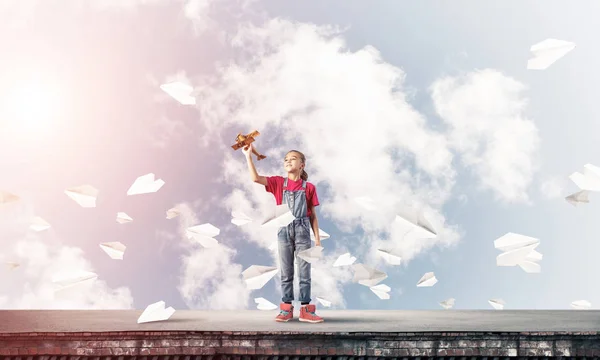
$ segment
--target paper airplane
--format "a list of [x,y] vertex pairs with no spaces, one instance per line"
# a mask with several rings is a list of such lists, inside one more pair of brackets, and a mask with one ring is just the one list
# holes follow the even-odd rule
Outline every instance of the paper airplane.
[[542,70],[547,68],[556,61],[564,56],[569,52],[573,50],[576,46],[574,43],[561,40],[551,39],[547,39],[543,41],[533,45],[530,49],[534,57],[528,60],[527,69],[538,70]]
[[123,259],[124,253],[126,249],[126,246],[120,242],[107,242],[99,244],[100,248],[108,254],[112,259],[121,260]]
[[65,289],[82,284],[91,282],[97,279],[98,275],[96,273],[85,271],[77,271],[75,272],[62,272],[58,273],[53,276],[52,281],[58,288],[55,290],[60,290]]
[[238,211],[232,211],[231,216],[232,216],[231,223],[232,223],[238,226],[244,225],[253,221],[250,217],[243,213]]
[[200,243],[204,248],[210,248],[216,246],[218,242],[214,237],[220,234],[220,229],[216,228],[216,227],[209,223],[204,223],[206,224],[197,225],[186,229],[186,234],[189,240],[192,238]]
[[320,297],[316,297],[317,301],[325,307],[331,307],[332,303],[332,302]]
[[352,257],[350,253],[346,253],[341,255],[336,259],[336,260],[333,265],[334,267],[349,266],[353,264],[357,259],[356,257]]
[[433,272],[426,272],[422,277],[417,283],[417,287],[430,287],[436,284],[438,281],[435,276]]
[[158,191],[165,183],[162,179],[155,180],[155,174],[151,173],[138,177],[128,190],[127,193],[128,196],[141,194],[154,193]]
[[539,239],[514,233],[508,233],[494,241],[495,248],[504,252],[496,257],[497,266],[518,266],[528,273],[537,273],[541,272],[541,267],[536,263],[542,259],[542,254],[534,250],[539,244]]
[[[320,240],[324,240],[329,238],[330,236],[330,235],[321,229],[319,227],[318,232],[319,230]],[[311,228],[310,235],[312,241],[316,241],[315,235],[314,234],[312,230]]]
[[8,265],[9,270],[13,270],[20,266],[20,264],[15,262],[6,262],[7,267]]
[[189,85],[182,82],[171,82],[164,84],[160,85],[161,89],[177,101],[183,105],[195,105],[196,101],[194,96],[192,96],[194,89],[193,87]]
[[180,212],[178,208],[175,207],[168,210],[167,209],[166,215],[166,219],[172,219],[180,215],[181,212]]
[[149,305],[148,305],[137,321],[138,324],[151,322],[162,321],[168,320],[175,312],[175,309],[171,307],[165,308],[165,301],[160,301]]
[[568,177],[582,190],[593,191],[600,191],[600,168],[594,165],[587,163],[584,167],[583,173],[575,172]]
[[253,265],[248,268],[242,272],[243,277],[246,283],[248,289],[260,289],[277,273],[278,269],[277,267],[265,266],[257,265]]
[[20,199],[18,196],[8,192],[2,191],[0,191],[0,205],[6,204],[18,201]]
[[407,228],[413,236],[419,239],[430,238],[434,238],[437,236],[437,232],[425,217],[425,212],[419,209],[406,206],[402,206],[398,211],[394,222],[404,228]]
[[278,228],[286,226],[290,223],[295,219],[294,215],[291,212],[288,205],[284,203],[284,204],[275,206],[275,210],[274,215],[268,217],[261,225],[263,227],[273,227]]
[[504,300],[500,299],[492,299],[488,300],[488,302],[493,308],[497,310],[501,310],[503,309],[505,304]]
[[116,221],[121,224],[123,224],[128,223],[133,221],[133,219],[125,213],[123,212],[118,212],[117,215]]
[[34,231],[40,232],[48,229],[52,226],[50,224],[40,217],[35,217],[32,221],[29,228]]
[[387,277],[387,274],[383,272],[367,266],[363,264],[353,264],[354,273],[353,282],[357,282],[362,285],[372,287],[376,285]]
[[83,185],[75,187],[69,188],[65,190],[65,194],[80,205],[82,207],[87,208],[91,208],[96,207],[96,201],[99,191],[91,185]]
[[391,289],[390,287],[384,284],[380,284],[375,286],[370,287],[370,290],[377,295],[380,299],[385,300],[390,299],[390,294],[388,293],[392,290]]
[[565,200],[574,206],[576,206],[580,203],[589,203],[589,197],[590,191],[586,190],[582,190],[580,191],[572,194],[566,197],[565,196]]
[[585,300],[577,300],[579,301],[574,301],[570,304],[573,309],[584,310],[590,309],[591,308],[591,304],[589,301]]
[[254,300],[257,304],[257,309],[260,310],[274,310],[278,308],[278,306],[270,302],[264,298],[260,297],[259,298],[255,298]]
[[449,309],[453,307],[455,303],[455,299],[454,298],[450,298],[448,299],[443,301],[439,303],[444,309]]
[[394,249],[379,249],[377,250],[379,254],[388,264],[395,265],[400,265],[401,261],[401,258],[398,253],[394,251]]
[[313,263],[319,260],[322,256],[323,247],[321,246],[314,246],[310,248],[297,253],[297,256],[309,263]]

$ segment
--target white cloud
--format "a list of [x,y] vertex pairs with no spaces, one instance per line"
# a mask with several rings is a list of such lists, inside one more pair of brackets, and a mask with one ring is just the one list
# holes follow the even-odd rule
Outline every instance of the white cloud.
[[517,81],[494,70],[488,69],[469,73],[458,77],[444,77],[436,81],[431,88],[432,96],[437,113],[449,127],[449,136],[452,146],[462,154],[462,161],[467,168],[472,168],[479,178],[482,188],[492,190],[497,199],[508,202],[520,202],[528,201],[527,189],[537,168],[536,161],[538,147],[540,142],[537,129],[533,121],[525,116],[526,99],[522,96],[525,86]]
[[63,0],[60,5],[43,0],[0,0],[0,19],[4,20],[2,26],[15,27],[23,27],[35,20],[36,12],[43,10],[62,15],[68,13],[71,17],[78,11],[91,9],[97,11],[118,11],[133,12],[142,7],[171,6],[181,9],[181,15],[190,22],[195,35],[199,35],[208,30],[215,29],[218,22],[214,17],[219,10],[226,9],[233,14],[239,16],[238,12],[245,11],[254,0],[88,0],[84,1],[74,0]]
[[[98,280],[55,293],[52,278],[56,273],[67,271],[90,271],[95,272],[93,267],[80,248],[66,246],[57,241],[51,228],[39,235],[27,230],[28,224],[34,216],[33,207],[28,199],[23,199],[19,204],[0,209],[0,247],[3,251],[2,264],[0,271],[0,300],[2,308],[13,309],[129,309],[133,307],[133,298],[128,287],[110,288],[102,278],[102,274],[98,274]],[[4,262],[15,262],[21,265],[17,268],[10,271]]]
[[[262,133],[256,144],[270,158],[256,163],[260,175],[284,174],[280,164],[286,150],[296,148],[306,153],[309,178],[320,190],[321,207],[317,210],[321,217],[328,217],[343,231],[350,232],[359,227],[366,231],[366,237],[355,246],[366,251],[355,253],[364,260],[376,261],[368,239],[383,231],[389,231],[389,239],[401,245],[405,262],[431,246],[453,244],[458,241],[457,231],[446,225],[439,208],[448,200],[456,172],[451,168],[452,156],[444,135],[431,130],[423,117],[407,103],[403,88],[404,74],[402,70],[384,62],[375,48],[367,47],[353,53],[346,50],[344,42],[334,28],[274,19],[259,27],[243,25],[232,43],[246,60],[220,66],[218,77],[205,79],[198,88],[201,100],[200,108],[205,143],[217,136],[223,128],[234,125],[237,129],[258,129]],[[237,189],[223,203],[229,210],[233,206],[249,214],[266,214],[274,205],[273,196],[265,192],[262,186],[251,183],[244,157],[219,143],[225,153],[223,180]],[[440,232],[438,239],[429,241],[401,237],[390,225],[396,206],[405,203],[423,204]],[[254,224],[242,227],[252,241],[267,247],[276,239],[275,231],[268,233]],[[359,196],[370,196],[377,200],[388,217],[382,218],[355,205],[352,199]],[[278,152],[266,150],[264,145],[277,139]],[[341,298],[341,293],[332,290],[330,296]],[[343,239],[331,239],[326,245]],[[327,197],[323,189],[328,188]]]
[[548,199],[554,199],[566,196],[563,195],[566,185],[567,181],[563,178],[555,177],[550,177],[552,178],[547,178],[542,181],[539,189],[541,194]]
[[179,231],[183,242],[182,246],[187,250],[187,254],[183,255],[180,282],[178,289],[187,306],[193,309],[243,309],[247,308],[250,292],[246,287],[241,275],[243,270],[241,265],[232,262],[232,258],[236,253],[236,251],[220,243],[214,248],[204,248],[193,240],[187,239],[185,230],[189,227],[205,222],[198,219],[192,207],[186,204],[178,204],[177,206],[181,213],[178,218],[180,223]]

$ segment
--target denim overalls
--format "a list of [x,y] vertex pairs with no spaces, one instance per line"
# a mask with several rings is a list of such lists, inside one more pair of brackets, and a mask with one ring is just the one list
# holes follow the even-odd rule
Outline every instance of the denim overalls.
[[299,301],[302,303],[310,303],[311,287],[311,264],[296,256],[298,252],[311,248],[310,229],[310,222],[307,213],[306,186],[306,181],[302,181],[302,190],[292,191],[287,191],[288,178],[286,178],[283,187],[283,202],[287,203],[290,210],[295,218],[291,223],[286,226],[280,228],[278,232],[278,247],[280,258],[282,295],[282,302],[292,302],[294,299],[293,282],[294,276],[294,259],[297,259],[299,275],[300,297]]

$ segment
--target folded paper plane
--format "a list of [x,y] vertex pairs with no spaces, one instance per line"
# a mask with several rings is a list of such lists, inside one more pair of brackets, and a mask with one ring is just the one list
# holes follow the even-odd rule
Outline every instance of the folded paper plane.
[[220,229],[216,228],[216,227],[209,223],[204,223],[206,224],[197,225],[186,229],[186,234],[189,239],[193,239],[201,244],[204,248],[210,248],[216,246],[218,242],[214,237],[220,234]]
[[573,309],[584,310],[590,309],[591,308],[591,304],[589,301],[585,300],[577,300],[579,301],[574,301],[570,304]]
[[401,258],[395,249],[377,249],[378,253],[388,264],[395,265],[400,265],[401,261]]
[[434,274],[434,272],[426,272],[422,277],[417,283],[417,287],[430,287],[436,284],[438,281]]
[[241,226],[249,223],[253,221],[252,218],[251,218],[242,212],[238,211],[232,211],[231,216],[232,216],[231,223],[235,224],[237,226]]
[[314,263],[320,259],[322,258],[322,254],[323,248],[322,246],[314,246],[310,248],[302,251],[298,252],[297,256],[309,263]]
[[0,191],[0,205],[6,204],[18,201],[20,199],[18,196],[8,192],[2,191]]
[[35,217],[32,221],[30,225],[30,229],[37,232],[43,231],[48,229],[52,226],[50,224],[40,217]]
[[539,239],[523,235],[512,233],[508,233],[494,241],[495,248],[504,252],[496,257],[497,266],[518,266],[527,273],[541,273],[541,267],[536,263],[542,259],[542,254],[534,250],[539,244]]
[[292,222],[295,218],[291,212],[288,205],[284,203],[285,204],[277,205],[276,204],[274,214],[268,217],[261,225],[263,227],[271,227],[278,228],[286,226]]
[[340,255],[336,260],[333,265],[334,267],[349,266],[353,264],[357,259],[356,257],[352,257],[350,253],[346,253],[341,255]]
[[390,294],[388,293],[392,290],[391,289],[390,287],[384,284],[380,284],[375,286],[370,287],[370,290],[377,295],[380,299],[385,300],[391,299],[390,298]]
[[92,282],[96,280],[98,276],[96,273],[85,271],[76,271],[74,272],[62,272],[58,273],[53,276],[52,281],[58,288],[55,290],[60,290],[65,289],[82,284]]
[[531,46],[530,50],[534,57],[528,60],[527,69],[537,70],[541,70],[545,69],[571,51],[577,46],[574,43],[566,41],[553,39],[547,39]]
[[128,223],[133,221],[133,220],[130,216],[123,212],[119,212],[118,211],[116,220],[119,224],[123,224]]
[[332,302],[320,297],[316,297],[317,301],[322,305],[325,307],[331,307],[332,303]]
[[167,209],[166,215],[166,219],[172,219],[180,215],[181,212],[180,212],[178,208],[174,207],[168,210]]
[[[318,232],[319,230],[320,240],[324,240],[329,238],[330,236],[330,235],[321,229],[319,227]],[[316,241],[315,235],[314,234],[312,230],[311,228],[310,235],[312,241]]]
[[107,243],[102,243],[99,245],[101,249],[107,253],[112,259],[121,260],[123,259],[124,253],[126,249],[126,246],[120,242],[105,242]]
[[172,82],[160,85],[160,88],[169,95],[181,104],[184,105],[195,105],[196,103],[195,97],[193,95],[194,88],[190,85],[186,84],[182,82]]
[[349,266],[353,264],[357,259],[356,257],[352,257],[350,253],[346,253],[341,255],[340,255],[336,260],[333,265],[334,267]]
[[576,206],[581,203],[589,203],[589,197],[590,191],[586,190],[582,190],[580,191],[572,194],[566,197],[565,196],[565,200],[574,206]]
[[353,282],[357,282],[362,285],[372,287],[376,285],[382,281],[387,278],[387,274],[383,272],[367,266],[363,264],[353,264],[354,273]]
[[6,264],[9,269],[9,270],[13,270],[19,267],[20,265],[19,263],[13,262],[7,262],[4,264]]
[[594,165],[588,163],[584,165],[583,173],[575,172],[568,177],[578,186],[580,190],[584,190],[597,192],[600,191],[600,168]]
[[260,297],[254,299],[255,303],[257,303],[257,309],[260,310],[274,310],[278,308],[278,306],[265,299],[265,298]]
[[278,267],[265,266],[257,265],[253,265],[248,268],[242,272],[243,277],[248,289],[261,289],[278,271]]
[[151,322],[162,321],[168,320],[175,312],[175,309],[171,307],[165,308],[166,305],[164,301],[160,301],[149,305],[148,305],[144,311],[140,316],[137,321],[138,324]]
[[91,208],[96,207],[96,201],[99,191],[91,185],[83,185],[79,186],[73,187],[65,190],[65,194],[80,205],[82,207],[87,208]]
[[128,190],[127,193],[128,196],[141,194],[154,193],[158,191],[165,183],[162,179],[155,180],[155,174],[151,173],[138,177]]
[[504,308],[505,304],[504,300],[500,299],[492,299],[488,300],[488,302],[493,308],[497,310],[501,310]]
[[455,299],[454,298],[450,298],[438,303],[445,309],[449,309],[453,307],[455,303]]
[[395,219],[395,223],[400,225],[404,228],[408,229],[412,236],[419,239],[428,238],[434,238],[437,236],[437,232],[425,217],[425,213],[420,209],[404,206],[397,211],[397,215]]

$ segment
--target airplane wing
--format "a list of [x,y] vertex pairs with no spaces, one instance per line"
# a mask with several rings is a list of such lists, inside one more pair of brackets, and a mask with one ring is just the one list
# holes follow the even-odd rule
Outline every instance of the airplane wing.
[[231,146],[234,150],[238,150],[239,148],[247,146],[251,143],[255,141],[255,139],[251,137],[247,137],[244,141],[239,142]]
[[256,130],[252,132],[247,135],[247,137],[255,137],[260,135],[260,133]]

